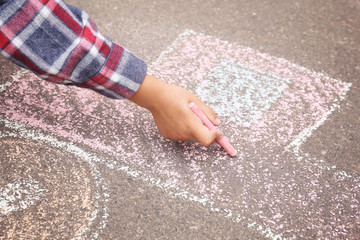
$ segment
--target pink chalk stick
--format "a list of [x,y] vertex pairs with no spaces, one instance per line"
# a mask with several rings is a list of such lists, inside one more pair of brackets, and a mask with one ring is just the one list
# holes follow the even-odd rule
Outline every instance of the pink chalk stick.
[[[208,118],[198,107],[194,102],[189,103],[189,105],[190,109],[195,113],[195,115],[199,117],[205,126],[209,128],[210,130],[214,130],[218,129],[216,127]],[[238,153],[230,143],[228,139],[224,136],[219,139],[217,139],[217,141],[226,151],[229,155],[233,157],[234,156]]]

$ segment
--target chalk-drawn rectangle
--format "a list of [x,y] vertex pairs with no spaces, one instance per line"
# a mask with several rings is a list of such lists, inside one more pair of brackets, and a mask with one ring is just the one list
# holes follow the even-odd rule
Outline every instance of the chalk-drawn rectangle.
[[226,60],[224,60],[214,67],[213,71],[206,76],[205,80],[201,81],[196,90],[197,95],[214,108],[218,115],[229,120],[230,124],[238,124],[242,127],[250,127],[264,111],[268,110],[271,106],[281,95],[283,91],[290,83],[289,79],[281,78],[271,74],[245,68],[242,63]]
[[[0,113],[9,119],[22,122],[80,145],[89,150],[110,156],[123,164],[131,166],[174,186],[194,194],[207,201],[230,209],[229,216],[236,221],[244,222],[269,237],[319,236],[319,228],[322,235],[331,238],[340,238],[349,234],[348,226],[360,224],[359,185],[349,177],[337,174],[335,168],[319,168],[304,156],[300,156],[286,150],[287,146],[298,139],[298,147],[328,116],[339,101],[343,99],[351,85],[304,68],[283,59],[260,53],[252,49],[186,30],[150,67],[152,73],[165,81],[186,87],[199,95],[222,114],[222,128],[239,152],[238,157],[230,159],[218,146],[205,148],[193,143],[175,143],[161,138],[149,114],[125,101],[110,100],[89,91],[50,84],[38,79],[29,73],[22,73],[0,96],[0,101],[5,102],[0,107]],[[228,106],[232,99],[241,99],[241,91],[231,91],[242,83],[246,84],[249,97],[237,106]],[[222,98],[210,96],[211,88],[221,89]],[[230,113],[223,110],[224,106],[241,109]],[[329,199],[323,197],[326,192],[336,197]],[[246,115],[235,115],[237,111],[246,111]],[[316,219],[316,222],[308,223],[308,219]],[[323,214],[326,210],[335,214]],[[308,224],[306,228],[296,227]]]

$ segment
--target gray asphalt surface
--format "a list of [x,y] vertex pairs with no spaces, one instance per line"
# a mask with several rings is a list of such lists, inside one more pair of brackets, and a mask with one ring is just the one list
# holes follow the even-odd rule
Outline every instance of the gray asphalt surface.
[[[178,143],[165,140],[159,135],[149,113],[125,101],[119,102],[77,89],[51,85],[0,58],[0,101],[0,239],[248,239],[360,239],[360,233],[360,40],[360,0],[316,1],[161,1],[70,0],[65,2],[83,8],[96,23],[102,33],[112,38],[147,62],[152,73],[162,79],[188,88],[221,113],[222,129],[240,153],[236,158],[230,158],[216,145],[206,148],[193,143]],[[255,93],[248,98],[242,97],[241,86],[244,82]],[[247,106],[249,102],[263,114],[256,118]],[[231,99],[236,99],[236,103],[223,113],[225,101],[230,105]],[[214,93],[202,80],[211,85],[224,87]],[[252,82],[251,77],[242,79],[241,75],[254,76],[256,83]],[[218,62],[207,55],[210,51]],[[216,95],[222,95],[225,99],[216,99]]]

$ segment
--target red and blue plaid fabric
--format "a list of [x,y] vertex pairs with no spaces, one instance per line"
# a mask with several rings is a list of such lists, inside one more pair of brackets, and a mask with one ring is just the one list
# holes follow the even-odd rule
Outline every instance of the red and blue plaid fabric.
[[61,0],[0,0],[0,51],[1,55],[22,67],[29,69],[42,78],[51,82],[88,88],[92,89],[108,97],[115,98],[129,98],[140,86],[145,76],[147,67],[145,62],[138,58],[127,50],[101,34],[94,23],[85,12],[78,8],[66,4]]

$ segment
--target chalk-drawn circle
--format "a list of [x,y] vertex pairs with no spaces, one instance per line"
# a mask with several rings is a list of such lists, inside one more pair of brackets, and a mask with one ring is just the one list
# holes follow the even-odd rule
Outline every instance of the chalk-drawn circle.
[[7,211],[1,211],[0,220],[3,226],[0,230],[0,238],[11,239],[38,239],[47,236],[56,236],[56,238],[68,238],[74,236],[81,236],[94,219],[94,208],[98,207],[96,192],[91,166],[83,161],[78,161],[77,157],[65,151],[51,147],[43,142],[26,139],[3,138],[0,142],[1,161],[0,176],[0,189],[7,188],[8,194],[3,196],[1,200],[3,208],[7,206]]

